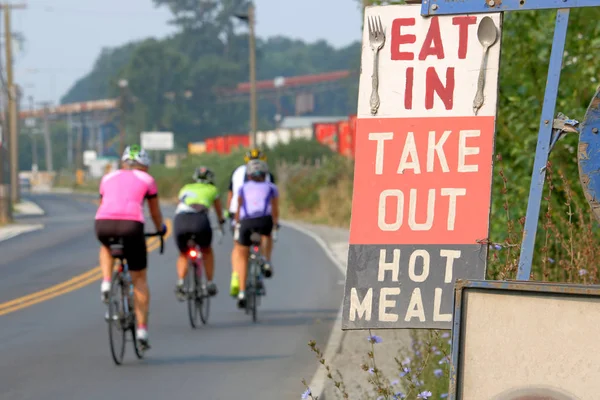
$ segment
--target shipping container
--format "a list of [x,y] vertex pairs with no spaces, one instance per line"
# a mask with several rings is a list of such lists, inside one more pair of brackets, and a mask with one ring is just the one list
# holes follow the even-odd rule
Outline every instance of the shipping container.
[[228,154],[228,152],[227,141],[225,137],[217,137],[216,140],[216,149],[217,153],[222,154]]
[[338,123],[339,153],[346,157],[353,158],[353,148],[352,143],[353,143],[351,130],[349,121],[342,121]]
[[250,147],[249,146],[250,141],[248,135],[229,135],[225,137],[227,141],[228,152],[230,152],[238,148]]
[[216,151],[216,139],[214,138],[208,138],[210,139],[206,139],[205,144],[206,142],[206,151],[207,153],[211,153]]
[[315,123],[314,126],[315,137],[317,141],[325,145],[330,147],[334,152],[338,152],[338,143],[337,145],[338,137],[338,123]]
[[207,147],[205,142],[197,142],[193,143],[188,143],[188,153],[191,154],[201,154],[206,152],[207,151],[206,147]]
[[352,158],[354,158],[356,149],[355,146],[356,142],[357,120],[357,116],[356,114],[354,115],[350,115],[349,118],[350,135],[351,141],[351,152]]

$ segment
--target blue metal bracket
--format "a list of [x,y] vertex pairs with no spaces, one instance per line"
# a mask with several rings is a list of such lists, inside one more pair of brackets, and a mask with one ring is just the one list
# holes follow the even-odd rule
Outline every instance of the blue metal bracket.
[[600,0],[423,0],[421,6],[421,16],[447,15],[489,13],[511,11],[554,9],[594,7],[600,6]]
[[592,210],[596,219],[600,222],[600,160],[598,156],[600,153],[600,86],[599,86],[588,108],[581,126],[581,132],[579,136],[578,156],[578,160],[580,180],[586,199]]
[[563,114],[559,112],[557,118],[554,120],[552,133],[549,151],[548,153],[550,154],[554,148],[559,139],[566,133],[570,133],[571,132],[575,133],[579,133],[579,121],[572,119],[570,119]]
[[529,280],[530,277],[540,210],[546,173],[546,168],[552,141],[552,134],[554,117],[560,79],[570,11],[569,9],[558,9],[556,16],[556,23],[549,65],[547,81],[545,92],[533,170],[525,223],[517,277],[518,280]]

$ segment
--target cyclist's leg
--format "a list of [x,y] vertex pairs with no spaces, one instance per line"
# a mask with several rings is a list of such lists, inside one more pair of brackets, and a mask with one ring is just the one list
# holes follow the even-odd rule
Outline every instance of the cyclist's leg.
[[147,250],[143,224],[132,221],[132,228],[129,235],[124,235],[125,253],[134,289],[134,295],[135,311],[138,325],[137,330],[137,336],[140,341],[147,342],[148,336],[148,329],[147,331],[150,295],[149,288],[147,282]]
[[253,228],[254,219],[249,219],[245,220],[242,220],[240,225],[238,237],[234,247],[233,268],[234,270],[232,278],[232,294],[235,295],[236,290],[234,290],[236,286],[239,290],[237,298],[241,300],[245,298],[245,288],[248,264],[249,248],[251,244],[250,238]]
[[266,262],[263,266],[263,272],[266,278],[271,278],[273,271],[271,260],[271,254],[273,242],[272,238],[273,222],[272,218],[270,215],[261,218],[259,229],[259,233],[261,234],[261,253],[265,258]]
[[101,292],[103,302],[108,302],[108,297],[111,287],[112,272],[114,261],[111,255],[109,247],[110,244],[109,239],[117,234],[115,221],[107,220],[95,220],[95,229],[97,238],[101,244],[99,252],[99,262],[103,277],[101,285]]
[[217,292],[217,287],[213,281],[214,273],[214,255],[211,244],[212,244],[213,233],[209,218],[207,213],[201,213],[196,216],[197,221],[196,228],[196,243],[200,246],[203,257],[204,266],[206,273],[207,281],[208,279],[207,288],[208,294],[213,297]]
[[184,279],[187,272],[188,265],[187,256],[188,246],[187,248],[187,243],[190,237],[187,221],[188,214],[183,213],[177,215],[174,220],[174,237],[179,253],[177,261],[177,272],[178,278],[175,290],[177,296],[180,301],[185,301],[184,283]]

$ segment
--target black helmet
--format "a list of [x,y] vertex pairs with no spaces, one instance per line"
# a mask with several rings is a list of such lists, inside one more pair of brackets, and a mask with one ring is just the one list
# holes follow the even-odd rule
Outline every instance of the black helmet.
[[196,168],[195,173],[194,171],[193,179],[197,182],[214,184],[214,178],[215,176],[212,170],[204,166],[199,166],[201,167]]

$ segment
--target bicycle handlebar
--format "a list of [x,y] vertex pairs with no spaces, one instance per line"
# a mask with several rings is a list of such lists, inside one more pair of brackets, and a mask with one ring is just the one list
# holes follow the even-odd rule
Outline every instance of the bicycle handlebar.
[[160,254],[163,254],[164,250],[164,237],[162,233],[160,232],[156,232],[152,233],[145,233],[145,237],[154,237],[158,236],[160,241]]

